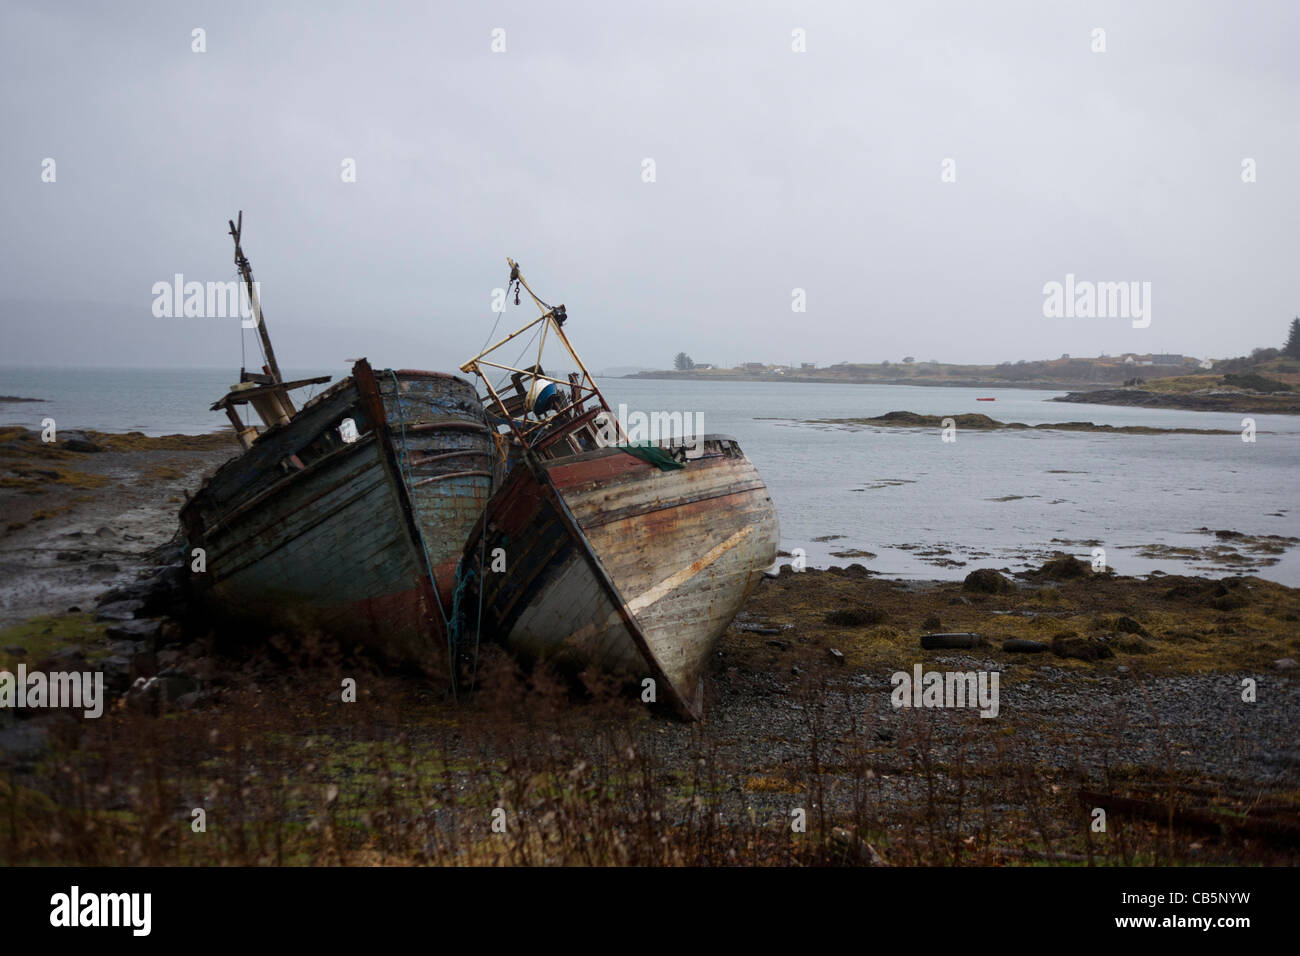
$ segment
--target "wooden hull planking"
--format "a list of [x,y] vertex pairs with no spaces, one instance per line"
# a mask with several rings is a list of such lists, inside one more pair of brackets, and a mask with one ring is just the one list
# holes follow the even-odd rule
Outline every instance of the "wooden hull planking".
[[[671,703],[688,716],[702,715],[702,676],[716,642],[775,557],[779,534],[775,512],[761,478],[733,440],[709,435],[700,458],[687,461],[685,469],[665,471],[614,448],[539,463],[540,474],[524,463],[513,470],[489,507],[486,555],[499,546],[505,550],[507,572],[493,574],[489,556],[481,628],[523,655],[577,669],[591,666],[632,679],[654,678]],[[466,547],[467,560],[476,563],[480,542],[476,533]]]
[[[425,661],[446,637],[438,600],[449,614],[455,564],[466,534],[480,514],[490,491],[490,465],[493,443],[472,386],[457,377],[418,372],[383,373],[378,379],[363,360],[347,378],[304,407],[289,423],[267,431],[246,453],[221,467],[181,512],[188,548],[204,547],[207,572],[195,578],[210,605],[222,614],[288,629],[314,628],[372,647],[393,660]],[[344,418],[352,418],[361,436],[349,445],[339,437],[338,428]],[[436,570],[440,595],[430,583],[429,564]]]

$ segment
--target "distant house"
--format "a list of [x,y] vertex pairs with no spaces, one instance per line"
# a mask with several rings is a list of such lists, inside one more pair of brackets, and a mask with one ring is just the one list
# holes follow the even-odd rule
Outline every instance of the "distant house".
[[813,370],[817,368],[817,363],[813,362],[803,362],[800,366],[801,370]]
[[747,362],[742,366],[745,371],[764,371],[768,368],[764,363],[758,362]]
[[1124,364],[1131,365],[1136,364],[1136,360],[1134,356],[1130,354],[1124,357]]
[[711,370],[715,368],[714,364],[708,363],[695,363],[694,368],[698,370]]

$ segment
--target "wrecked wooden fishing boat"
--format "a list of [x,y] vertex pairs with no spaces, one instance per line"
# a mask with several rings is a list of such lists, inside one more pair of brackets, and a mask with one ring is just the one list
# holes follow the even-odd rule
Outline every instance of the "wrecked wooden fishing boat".
[[[511,285],[524,288],[543,311],[541,316],[461,366],[487,386],[484,400],[513,464],[470,535],[462,561],[458,606],[466,635],[498,640],[524,657],[579,671],[590,667],[636,681],[654,679],[656,695],[687,717],[698,718],[703,710],[703,675],[716,642],[775,558],[779,538],[776,512],[763,482],[734,439],[718,435],[661,438],[658,442],[632,443],[565,336],[565,306],[550,307],[532,293],[511,260]],[[540,340],[534,365],[521,369],[496,361],[497,350],[531,329]],[[548,340],[579,369],[563,378],[547,375],[541,362]],[[505,375],[495,386],[490,376]]]
[[[421,370],[374,371],[364,358],[354,364],[351,374],[296,410],[288,392],[330,377],[284,382],[267,333],[248,263],[240,247],[241,226],[231,223],[238,265],[246,283],[266,363],[261,374],[241,372],[240,382],[211,407],[227,413],[245,451],[221,467],[183,507],[180,520],[188,554],[202,548],[202,572],[191,575],[206,604],[221,615],[273,628],[319,630],[372,648],[393,661],[426,662],[450,637],[447,627],[457,563],[467,532],[482,512],[491,489],[494,442],[474,386],[460,377]],[[239,411],[250,407],[261,417],[262,430],[240,419]]]

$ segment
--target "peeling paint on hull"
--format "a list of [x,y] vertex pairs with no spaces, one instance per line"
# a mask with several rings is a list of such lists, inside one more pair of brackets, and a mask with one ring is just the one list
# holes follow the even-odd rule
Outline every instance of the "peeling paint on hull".
[[[467,532],[481,513],[490,491],[493,442],[474,389],[463,378],[409,370],[376,373],[362,360],[352,374],[303,407],[288,424],[266,431],[247,452],[218,469],[180,514],[188,548],[205,548],[207,571],[196,579],[210,607],[224,615],[282,629],[317,629],[372,648],[393,660],[427,662],[447,637],[438,603],[449,613],[455,566]],[[361,436],[349,445],[338,436],[339,423],[352,417]]]
[[[629,679],[655,678],[660,694],[688,717],[702,716],[702,677],[715,643],[775,558],[779,535],[775,510],[761,478],[733,440],[709,435],[700,458],[688,461],[683,469],[665,471],[614,448],[515,467],[489,505],[486,542],[477,528],[466,546],[466,563],[476,568],[481,545],[486,544],[487,563],[480,630],[523,655],[578,670],[591,666]],[[506,572],[491,571],[491,557],[494,548],[505,549]],[[476,575],[469,602],[477,601]]]

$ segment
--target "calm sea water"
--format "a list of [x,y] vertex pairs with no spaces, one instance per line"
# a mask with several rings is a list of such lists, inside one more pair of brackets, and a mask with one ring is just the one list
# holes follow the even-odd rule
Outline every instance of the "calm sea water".
[[[1204,549],[1220,542],[1199,528],[1300,538],[1300,417],[1256,415],[1257,441],[1240,440],[1242,415],[1053,403],[1050,392],[873,385],[718,383],[609,379],[600,383],[611,405],[626,404],[630,410],[702,412],[705,431],[736,437],[767,483],[780,515],[783,550],[804,549],[811,567],[858,562],[884,574],[914,577],[959,577],[980,565],[1020,570],[1058,548],[1090,560],[1094,540],[1105,548],[1107,563],[1122,573],[1232,573],[1227,565],[1139,555],[1152,546]],[[233,380],[230,370],[0,369],[0,394],[50,399],[47,403],[0,405],[0,422],[37,427],[42,417],[54,417],[61,428],[196,434],[225,425],[224,415],[207,410]],[[1007,422],[1089,421],[1106,424],[1228,429],[1230,435],[1124,435],[1054,432],[958,432],[955,443],[943,443],[937,429],[843,428],[797,424],[801,419],[872,417],[895,409],[942,416],[977,411]],[[1288,549],[1277,564],[1251,573],[1300,586],[1300,550]],[[340,369],[285,369],[286,377],[347,374]],[[859,550],[875,557],[844,557]]]

